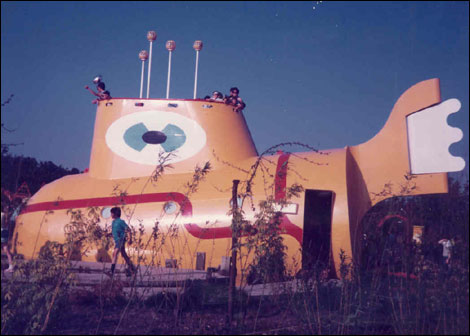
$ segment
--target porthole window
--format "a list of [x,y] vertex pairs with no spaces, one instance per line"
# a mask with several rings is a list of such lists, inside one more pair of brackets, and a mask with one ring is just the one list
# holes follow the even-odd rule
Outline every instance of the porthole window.
[[[239,195],[237,198],[237,204],[238,208],[241,208],[242,206],[242,199]],[[229,202],[229,204],[231,208],[233,207],[233,203],[232,198]]]
[[111,209],[110,207],[106,207],[102,209],[101,214],[104,219],[107,219],[111,217]]
[[166,203],[165,202],[164,209],[165,213],[168,214],[172,214],[176,212],[178,208],[177,204],[175,202],[171,201]]

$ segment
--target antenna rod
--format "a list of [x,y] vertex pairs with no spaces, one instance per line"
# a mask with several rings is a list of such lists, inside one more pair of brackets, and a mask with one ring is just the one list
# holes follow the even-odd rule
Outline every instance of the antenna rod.
[[176,44],[175,46],[175,41],[171,40],[168,40],[166,44],[166,48],[169,52],[169,56],[168,73],[167,84],[166,99],[169,99],[169,91],[170,83],[171,67],[171,63],[172,51],[175,50]]
[[148,78],[147,83],[147,98],[149,98],[150,79],[151,70],[152,54],[152,45],[153,41],[155,41],[157,37],[157,35],[155,31],[149,31],[147,34],[147,38],[150,43],[150,45],[149,52],[150,50],[149,57]]
[[140,95],[139,98],[142,98],[143,90],[144,72],[144,66],[145,62],[148,58],[148,53],[146,50],[142,50],[139,54],[139,58],[142,62],[141,79],[140,91]]
[[202,50],[203,45],[202,41],[198,40],[196,40],[193,45],[193,47],[196,51],[196,62],[195,75],[195,79],[194,90],[193,99],[196,99],[197,86],[198,70],[199,52],[201,50]]

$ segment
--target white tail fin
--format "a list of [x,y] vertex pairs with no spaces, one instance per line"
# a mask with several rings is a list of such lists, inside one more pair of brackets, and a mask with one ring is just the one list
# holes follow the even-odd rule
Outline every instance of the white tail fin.
[[449,115],[460,110],[461,105],[460,101],[456,99],[450,99],[437,105],[422,110],[407,116],[408,143],[409,149],[411,172],[413,174],[452,172],[463,170],[465,166],[464,158],[452,156],[448,151],[450,144],[460,141],[463,137],[463,132],[459,129],[448,125],[446,120]]

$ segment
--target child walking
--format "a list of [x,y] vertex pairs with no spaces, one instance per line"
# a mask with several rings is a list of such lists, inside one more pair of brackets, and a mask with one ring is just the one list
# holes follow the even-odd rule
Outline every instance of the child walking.
[[135,272],[135,268],[133,264],[127,254],[125,250],[126,234],[126,230],[130,230],[129,229],[128,225],[120,218],[121,214],[121,209],[118,207],[113,207],[110,212],[113,220],[112,225],[112,233],[115,244],[115,249],[114,247],[111,269],[111,275],[114,275],[115,268],[118,256],[120,252],[125,261],[128,266],[129,270],[133,273]]

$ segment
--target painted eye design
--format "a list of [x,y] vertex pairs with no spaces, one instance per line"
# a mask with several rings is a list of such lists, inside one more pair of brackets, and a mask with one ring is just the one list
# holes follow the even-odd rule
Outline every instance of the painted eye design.
[[198,153],[206,145],[206,136],[205,132],[199,124],[193,120],[176,113],[157,111],[146,111],[127,115],[113,122],[106,133],[106,143],[111,150],[116,154],[130,161],[139,163],[152,165],[156,164],[159,153],[171,153],[175,154],[169,163],[174,162],[178,162],[189,158]]
[[130,127],[124,132],[124,140],[127,145],[140,152],[148,144],[161,144],[165,152],[171,152],[183,146],[186,140],[186,136],[183,130],[177,126],[172,124],[167,125],[162,131],[151,131],[141,122]]

